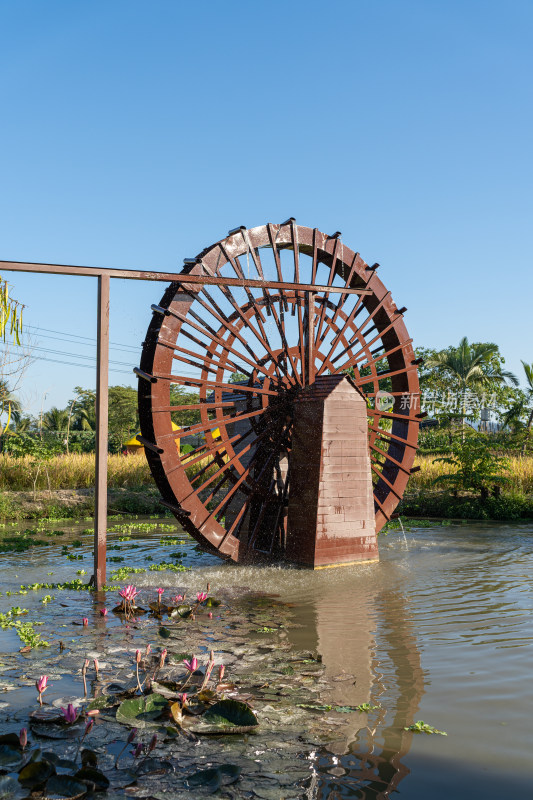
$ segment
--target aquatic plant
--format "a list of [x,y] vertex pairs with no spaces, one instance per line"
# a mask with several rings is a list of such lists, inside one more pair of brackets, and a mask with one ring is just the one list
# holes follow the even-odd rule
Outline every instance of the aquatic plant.
[[404,730],[416,733],[437,734],[447,736],[447,733],[439,730],[421,720],[414,722],[411,726],[404,727]]
[[38,700],[40,705],[42,706],[42,695],[47,687],[48,682],[48,678],[45,674],[37,680],[35,684],[37,689],[38,695]]
[[78,718],[79,714],[78,710],[70,702],[66,708],[61,707],[61,712],[63,713],[65,724],[72,724],[76,722]]

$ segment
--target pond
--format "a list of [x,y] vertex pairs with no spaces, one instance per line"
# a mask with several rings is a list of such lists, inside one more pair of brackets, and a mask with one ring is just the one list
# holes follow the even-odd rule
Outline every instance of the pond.
[[[257,688],[252,704],[275,733],[246,737],[218,737],[189,750],[182,744],[183,769],[190,772],[195,761],[210,765],[227,758],[244,766],[240,781],[219,791],[219,797],[385,798],[397,791],[409,798],[498,798],[525,795],[532,785],[531,736],[533,621],[532,561],[533,525],[474,524],[394,531],[380,537],[380,563],[315,572],[277,567],[238,567],[199,552],[193,541],[167,520],[133,520],[118,526],[109,536],[109,559],[108,574],[124,565],[148,570],[112,581],[114,585],[132,583],[153,600],[155,587],[194,594],[209,585],[225,611],[197,623],[205,640],[197,650],[200,658],[209,639],[225,657],[228,670]],[[35,629],[51,646],[19,655],[20,641],[14,628],[0,631],[0,732],[18,729],[35,703],[34,679],[46,668],[54,676],[46,700],[81,696],[79,670],[68,665],[94,651],[114,664],[109,652],[122,651],[132,650],[148,628],[128,629],[114,614],[105,619],[105,633],[99,607],[116,605],[117,591],[97,597],[69,589],[43,588],[18,595],[21,584],[58,583],[78,577],[86,581],[91,571],[91,538],[82,528],[55,523],[65,534],[47,536],[51,526],[27,535],[50,543],[20,552],[0,553],[1,586],[0,612],[18,606],[29,609],[28,619],[45,623]],[[275,674],[283,691],[275,693],[268,663],[283,656],[285,666]],[[404,729],[421,720],[448,735],[414,733]],[[321,658],[320,679],[296,664],[311,662]],[[202,791],[183,791],[181,783],[164,796],[203,796]],[[175,562],[191,568],[184,572],[162,570],[156,565]],[[157,796],[155,789],[142,788],[125,790],[133,796]],[[291,716],[288,708],[276,693],[293,699],[298,714]],[[85,617],[89,617],[89,630],[77,625]],[[63,640],[64,653],[58,657],[57,640]],[[353,710],[369,703],[367,714]],[[115,740],[102,741],[110,752]],[[16,528],[5,528],[4,535],[10,537]]]

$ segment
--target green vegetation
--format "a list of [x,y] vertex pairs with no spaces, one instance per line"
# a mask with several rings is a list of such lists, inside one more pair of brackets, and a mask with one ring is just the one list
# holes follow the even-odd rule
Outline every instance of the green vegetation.
[[437,734],[447,736],[447,733],[439,730],[428,724],[423,721],[418,721],[407,727],[404,727],[404,730],[409,731],[416,733]]
[[33,648],[40,647],[49,647],[48,642],[41,640],[40,634],[36,633],[34,629],[34,625],[42,625],[42,622],[33,622],[20,620],[19,617],[27,615],[30,612],[17,606],[12,608],[4,614],[0,613],[0,628],[4,630],[7,629],[15,629],[19,637],[24,644]]

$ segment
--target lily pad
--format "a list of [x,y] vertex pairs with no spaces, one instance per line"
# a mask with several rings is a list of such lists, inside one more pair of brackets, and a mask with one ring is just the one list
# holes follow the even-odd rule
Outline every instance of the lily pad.
[[224,699],[210,707],[204,715],[204,719],[209,721],[214,724],[218,724],[240,726],[258,726],[258,721],[251,707],[240,701],[229,699]]
[[16,749],[6,744],[2,744],[0,747],[0,770],[13,771],[22,761],[22,753],[20,749]]
[[158,631],[159,636],[165,639],[166,639],[170,638],[171,634],[171,630],[165,626],[161,626]]
[[226,765],[220,765],[220,767],[201,770],[190,775],[186,778],[186,784],[187,788],[192,789],[200,787],[208,793],[215,793],[222,785],[229,785],[233,783],[239,778],[241,771],[241,767],[231,764]]
[[117,704],[118,701],[114,698],[106,695],[102,695],[94,699],[88,704],[87,709],[90,710],[107,708]]
[[17,749],[21,748],[19,737],[16,733],[9,733],[8,734],[4,734],[0,736],[0,745],[7,745]]
[[156,719],[160,716],[163,710],[168,704],[167,699],[160,694],[155,693],[145,696],[123,701],[118,708],[116,714],[116,720],[120,723],[140,728],[153,727]]
[[187,618],[191,615],[193,608],[189,605],[181,605],[176,608],[176,610],[179,616],[183,618]]
[[78,781],[83,782],[92,788],[93,786],[98,791],[104,791],[109,787],[110,783],[109,779],[99,770],[89,766],[85,766],[76,772],[74,776]]
[[32,789],[40,785],[43,785],[55,772],[55,767],[46,761],[29,762],[19,773],[18,780],[22,785]]
[[22,789],[17,780],[7,775],[0,775],[0,800],[12,800],[15,798],[21,797],[26,794],[26,790]]
[[56,775],[48,779],[45,789],[46,797],[50,800],[55,800],[58,798],[66,798],[71,799],[81,797],[87,793],[88,789],[86,784],[80,782],[69,776],[63,775],[58,776]]
[[235,700],[222,700],[209,708],[201,718],[196,718],[192,728],[196,734],[212,735],[237,734],[256,732],[258,727],[258,721],[251,708],[245,703]]
[[170,761],[157,758],[146,758],[141,763],[137,771],[137,775],[156,774],[162,774],[176,771],[173,765]]
[[81,752],[81,758],[82,766],[96,766],[98,761],[98,757],[96,753],[92,750],[88,748],[84,748]]
[[204,604],[207,607],[217,607],[221,605],[221,601],[216,598],[212,597],[208,597]]

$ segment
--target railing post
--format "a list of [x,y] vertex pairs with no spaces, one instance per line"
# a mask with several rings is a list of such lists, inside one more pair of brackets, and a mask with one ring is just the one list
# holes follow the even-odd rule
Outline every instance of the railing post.
[[94,543],[94,581],[96,590],[100,590],[106,581],[106,547],[107,525],[107,467],[108,445],[108,386],[110,278],[108,274],[98,275],[97,334],[96,408],[96,463],[95,486]]

